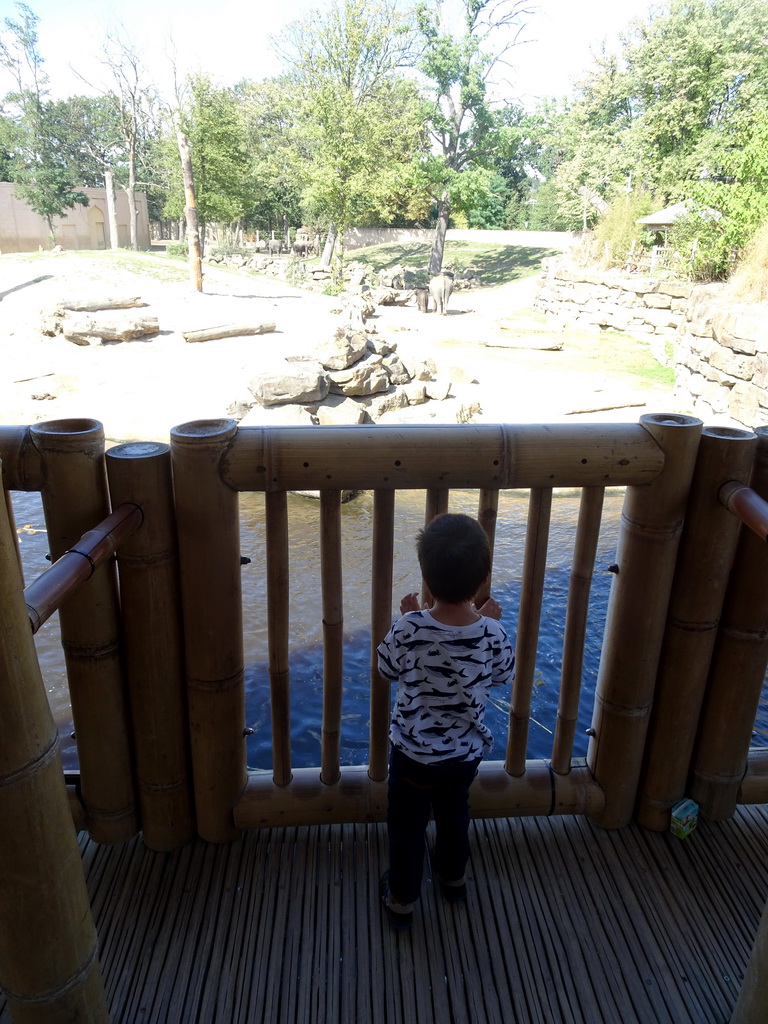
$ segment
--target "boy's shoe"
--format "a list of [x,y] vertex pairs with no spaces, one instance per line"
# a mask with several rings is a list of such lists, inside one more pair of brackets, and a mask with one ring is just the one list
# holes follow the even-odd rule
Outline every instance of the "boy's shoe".
[[438,876],[442,895],[447,902],[454,903],[465,902],[467,897],[467,889],[465,879],[453,883],[447,882]]
[[379,891],[380,897],[389,925],[395,930],[405,930],[411,927],[413,920],[413,912],[408,905],[401,905],[392,901],[389,886],[389,871],[385,871],[380,880]]

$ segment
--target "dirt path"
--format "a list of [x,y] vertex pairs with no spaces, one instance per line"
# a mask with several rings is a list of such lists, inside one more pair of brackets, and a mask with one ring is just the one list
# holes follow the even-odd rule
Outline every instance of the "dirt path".
[[[113,268],[103,261],[65,254],[32,260],[0,256],[0,410],[0,423],[19,424],[70,417],[88,417],[102,420],[109,440],[167,440],[170,427],[187,420],[223,416],[257,370],[285,355],[312,355],[313,341],[332,332],[338,321],[334,299],[275,281],[206,268],[205,293],[197,294],[187,282],[170,282]],[[431,355],[442,374],[460,366],[479,382],[458,388],[456,399],[411,408],[413,421],[456,422],[459,405],[481,405],[477,421],[554,422],[589,408],[600,411],[584,414],[594,419],[635,420],[644,411],[671,411],[669,389],[648,389],[612,373],[604,358],[595,358],[595,338],[568,336],[562,352],[487,347],[535,329],[527,313],[535,295],[535,278],[499,287],[455,293],[448,316],[422,315],[414,308],[379,307],[373,322],[379,334],[396,341],[402,354]],[[64,297],[117,294],[139,295],[146,305],[142,313],[158,317],[160,332],[147,341],[79,347],[60,336],[49,338],[40,333],[41,314]],[[224,339],[202,344],[185,344],[181,331],[243,320],[275,320],[277,331],[262,336]]]

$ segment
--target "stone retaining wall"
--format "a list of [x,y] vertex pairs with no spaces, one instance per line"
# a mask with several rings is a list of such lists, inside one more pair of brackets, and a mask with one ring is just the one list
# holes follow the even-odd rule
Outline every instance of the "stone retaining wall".
[[[541,285],[534,306],[559,318],[564,328],[614,328],[649,341],[654,356],[664,365],[675,365],[675,408],[698,415],[706,424],[725,424],[752,428],[768,422],[768,305],[738,303],[725,284],[697,285],[685,282],[636,277],[578,267],[558,257],[543,259]],[[668,353],[672,342],[673,356]]]

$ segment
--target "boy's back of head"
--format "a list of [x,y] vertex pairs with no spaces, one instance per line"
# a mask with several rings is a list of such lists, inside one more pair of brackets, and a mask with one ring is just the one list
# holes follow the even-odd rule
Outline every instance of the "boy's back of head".
[[491,554],[488,538],[477,520],[465,514],[446,513],[435,518],[419,534],[417,540],[417,551],[422,574],[434,598],[452,604],[458,604],[472,599],[490,574],[491,566]]

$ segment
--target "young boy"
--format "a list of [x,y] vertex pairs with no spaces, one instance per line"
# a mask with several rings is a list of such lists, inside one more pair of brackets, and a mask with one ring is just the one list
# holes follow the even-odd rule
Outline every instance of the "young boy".
[[381,878],[380,893],[389,923],[399,930],[411,926],[414,906],[420,895],[425,831],[432,810],[437,825],[433,862],[445,899],[456,902],[466,899],[465,870],[469,855],[468,792],[482,757],[493,741],[483,719],[490,686],[508,685],[514,677],[514,657],[507,634],[498,621],[502,608],[490,597],[478,612],[472,601],[490,575],[491,561],[489,542],[479,522],[464,514],[446,514],[436,517],[417,537],[417,550],[422,574],[432,595],[434,604],[419,611],[417,594],[404,596],[400,609],[402,614],[378,648],[379,671],[385,678],[398,683],[390,731],[391,746],[387,820],[391,868]]

